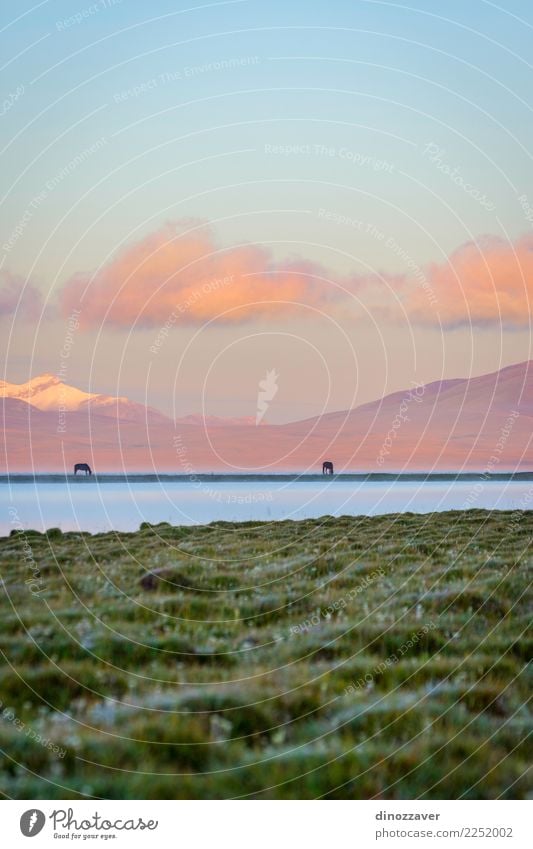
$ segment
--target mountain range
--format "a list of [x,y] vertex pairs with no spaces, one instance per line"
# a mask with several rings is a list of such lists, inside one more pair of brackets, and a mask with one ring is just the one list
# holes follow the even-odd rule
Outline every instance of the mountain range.
[[21,384],[16,384],[0,381],[0,398],[17,399],[26,402],[38,410],[70,413],[87,410],[93,413],[119,419],[143,422],[148,418],[154,418],[167,422],[171,420],[159,411],[130,400],[123,396],[113,396],[95,393],[89,393],[64,383],[57,376],[46,373]]
[[0,381],[0,407],[4,439],[0,459],[0,471],[70,471],[75,462],[88,462],[98,472],[156,471],[162,473],[227,472],[320,471],[323,459],[334,461],[336,471],[386,471],[532,470],[533,462],[531,439],[533,432],[533,361],[525,361],[479,377],[454,379],[412,386],[356,408],[280,425],[256,424],[254,418],[230,419],[192,415],[174,421],[159,411],[126,398],[86,392],[62,382],[56,376],[46,373],[20,385]]

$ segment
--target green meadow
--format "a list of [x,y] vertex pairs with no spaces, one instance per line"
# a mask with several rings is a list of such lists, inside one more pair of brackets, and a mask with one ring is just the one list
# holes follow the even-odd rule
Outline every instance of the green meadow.
[[472,511],[422,515],[406,514],[253,524],[216,523],[197,527],[143,526],[138,532],[101,534],[16,532],[0,540],[2,590],[0,700],[0,792],[9,798],[380,798],[384,799],[523,798],[531,795],[530,693],[531,549],[533,513]]

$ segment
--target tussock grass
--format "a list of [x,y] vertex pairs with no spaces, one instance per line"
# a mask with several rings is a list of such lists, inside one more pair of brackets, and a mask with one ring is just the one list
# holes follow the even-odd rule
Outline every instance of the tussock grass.
[[[530,666],[531,564],[532,514],[474,511],[419,515],[411,514],[256,524],[219,522],[203,527],[142,526],[136,534],[17,533],[0,540],[2,591],[0,697],[1,792],[15,798],[76,798],[88,795],[106,798],[420,798],[524,798],[532,792],[528,769]],[[39,569],[39,593],[31,592],[28,580],[34,567]],[[36,739],[36,734],[65,751],[63,757]]]

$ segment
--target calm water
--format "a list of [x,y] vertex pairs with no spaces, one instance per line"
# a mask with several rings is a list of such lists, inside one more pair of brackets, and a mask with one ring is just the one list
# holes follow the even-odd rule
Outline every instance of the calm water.
[[53,527],[94,532],[109,530],[136,530],[143,521],[154,523],[166,521],[172,524],[194,524],[222,520],[232,521],[293,519],[298,520],[326,515],[373,515],[408,511],[422,513],[472,507],[503,510],[533,509],[533,481],[385,481],[268,481],[163,482],[93,482],[89,485],[33,482],[0,485],[0,535],[7,535],[13,527],[42,530]]

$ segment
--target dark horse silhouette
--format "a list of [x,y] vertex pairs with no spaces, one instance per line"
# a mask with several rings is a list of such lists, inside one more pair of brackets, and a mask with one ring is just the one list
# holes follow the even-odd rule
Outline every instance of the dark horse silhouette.
[[92,473],[90,466],[86,463],[78,463],[74,465],[74,475],[76,475],[78,471],[83,472],[87,475],[91,475]]
[[329,474],[333,475],[334,474],[334,470],[333,463],[330,461],[324,461],[322,467],[322,473],[325,474]]

